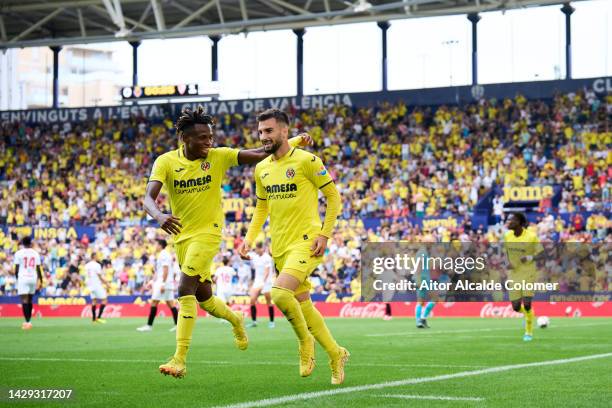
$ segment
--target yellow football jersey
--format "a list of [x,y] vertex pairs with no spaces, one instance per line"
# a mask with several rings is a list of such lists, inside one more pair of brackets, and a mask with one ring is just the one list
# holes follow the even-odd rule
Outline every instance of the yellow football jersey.
[[272,155],[257,164],[254,175],[256,182],[256,194],[258,199],[266,200],[270,217],[270,232],[272,244],[271,251],[274,258],[282,255],[289,249],[314,239],[321,230],[322,224],[318,209],[318,190],[334,181],[318,156],[297,148],[292,148],[286,155],[275,161]]
[[524,256],[530,256],[534,257],[544,250],[536,234],[532,231],[524,228],[520,236],[515,236],[514,231],[507,231],[504,236],[504,245],[511,267],[517,270],[528,270],[535,269],[535,261],[522,263],[520,258]]
[[161,181],[168,192],[172,214],[179,218],[183,227],[180,233],[175,238],[175,244],[202,235],[211,235],[221,237],[224,220],[222,205],[221,185],[226,172],[230,167],[238,165],[238,149],[222,147],[210,149],[206,159],[188,160],[181,149],[174,150],[157,157],[148,181]]

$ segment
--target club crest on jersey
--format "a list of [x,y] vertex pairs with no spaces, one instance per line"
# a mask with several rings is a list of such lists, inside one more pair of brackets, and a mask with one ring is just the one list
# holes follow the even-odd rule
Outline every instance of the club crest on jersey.
[[286,176],[288,179],[292,179],[295,175],[295,170],[292,168],[288,168],[286,172]]
[[209,162],[208,161],[204,161],[206,162],[201,163],[201,168],[203,171],[207,171],[209,170],[211,166]]

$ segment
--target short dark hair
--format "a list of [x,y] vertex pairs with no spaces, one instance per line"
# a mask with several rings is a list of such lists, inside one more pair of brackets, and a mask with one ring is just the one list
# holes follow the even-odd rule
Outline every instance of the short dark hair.
[[165,249],[167,245],[167,241],[164,239],[158,239],[157,241],[160,246],[164,249]]
[[285,112],[275,108],[270,108],[260,113],[257,117],[257,121],[259,122],[267,120],[273,118],[279,123],[283,123],[288,126],[290,122],[289,117]]
[[518,220],[521,226],[526,227],[528,226],[528,222],[526,216],[522,213],[518,212],[513,214],[515,215],[513,216],[517,217]]
[[181,112],[181,114],[176,122],[175,127],[178,132],[182,133],[198,124],[210,125],[214,130],[215,124],[214,118],[206,113],[204,109],[201,105],[199,105],[194,111],[189,108],[184,108]]
[[256,247],[258,249],[264,248],[263,247],[263,243],[264,242],[261,241],[257,242]]
[[230,260],[228,257],[224,257],[222,261],[223,265],[226,266],[229,264]]
[[25,247],[30,247],[32,242],[30,236],[25,236],[22,240],[22,245],[27,246]]

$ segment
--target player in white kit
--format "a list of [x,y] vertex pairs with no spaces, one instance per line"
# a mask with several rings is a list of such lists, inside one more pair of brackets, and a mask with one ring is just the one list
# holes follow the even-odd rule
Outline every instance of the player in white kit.
[[175,277],[174,272],[174,263],[171,253],[166,249],[167,245],[166,240],[160,239],[157,240],[156,251],[158,254],[156,259],[154,279],[149,282],[148,286],[152,288],[151,306],[147,324],[144,326],[137,328],[137,330],[143,332],[152,330],[153,324],[157,311],[157,307],[160,301],[165,301],[172,313],[174,321],[174,325],[169,331],[176,331],[178,312],[175,301],[174,286]]
[[229,266],[230,261],[229,258],[223,258],[223,265],[216,270],[213,278],[216,286],[216,296],[223,300],[226,304],[230,305],[230,299],[234,292],[233,278],[236,276],[236,272],[233,268]]
[[[90,260],[85,266],[85,271],[87,279],[87,286],[89,290],[92,303],[91,309],[92,311],[92,323],[106,323],[106,321],[101,318],[104,310],[106,306],[107,296],[106,286],[108,286],[102,275],[103,273],[101,264],[96,259],[96,254],[92,254]],[[100,308],[98,313],[96,316],[96,307],[99,302]]]
[[20,296],[22,304],[22,310],[25,321],[22,325],[22,329],[27,330],[31,329],[32,325],[30,321],[31,320],[33,305],[33,296],[37,290],[42,287],[43,276],[40,255],[35,250],[31,248],[31,237],[24,237],[22,241],[23,248],[19,249],[14,255],[14,269],[17,282],[18,295]]
[[273,260],[264,247],[261,241],[256,246],[255,251],[249,255],[255,272],[255,277],[249,293],[251,306],[250,308],[252,321],[247,327],[257,327],[257,311],[256,306],[258,297],[263,294],[266,300],[268,306],[269,316],[269,327],[274,329],[274,307],[272,303],[270,294],[275,277],[274,266]]

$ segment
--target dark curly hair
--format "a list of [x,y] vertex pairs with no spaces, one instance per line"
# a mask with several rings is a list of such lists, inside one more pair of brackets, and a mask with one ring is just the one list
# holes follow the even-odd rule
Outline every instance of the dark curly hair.
[[515,216],[518,220],[521,226],[525,228],[528,227],[529,224],[526,217],[523,213],[517,212],[518,213],[514,213],[514,218]]
[[202,106],[198,104],[198,106],[194,111],[189,108],[185,108],[181,111],[181,115],[176,122],[175,127],[180,135],[187,130],[193,127],[198,124],[210,125],[214,130],[215,126],[215,122],[213,117],[207,114]]

